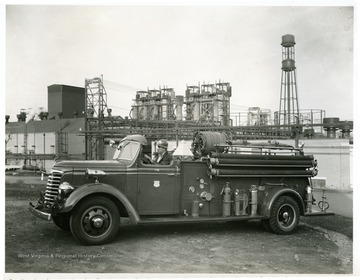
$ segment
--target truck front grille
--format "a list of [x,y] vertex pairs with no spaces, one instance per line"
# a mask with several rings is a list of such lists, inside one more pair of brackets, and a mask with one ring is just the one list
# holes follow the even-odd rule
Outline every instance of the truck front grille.
[[50,207],[54,204],[55,198],[58,194],[58,193],[60,182],[63,172],[53,170],[49,176],[48,179],[47,185],[44,196],[44,204],[49,207]]

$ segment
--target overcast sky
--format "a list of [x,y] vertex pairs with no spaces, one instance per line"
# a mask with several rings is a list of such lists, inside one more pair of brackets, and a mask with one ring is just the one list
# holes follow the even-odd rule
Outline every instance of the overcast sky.
[[253,106],[279,111],[281,72],[281,37],[285,34],[294,34],[295,40],[298,97],[300,109],[324,109],[327,117],[338,117],[342,120],[353,120],[354,8],[347,6],[314,7],[308,6],[203,6],[71,6],[7,5],[6,10],[6,94],[5,113],[11,116],[10,120],[14,121],[21,108],[36,110],[40,107],[47,109],[47,85],[62,84],[84,87],[85,79],[103,76],[108,97],[108,107],[112,108],[114,115],[128,116],[136,91],[166,86],[174,88],[177,95],[185,95],[186,85],[196,85],[200,82],[213,83],[220,80],[231,84],[233,92],[231,103],[231,112],[243,111]]

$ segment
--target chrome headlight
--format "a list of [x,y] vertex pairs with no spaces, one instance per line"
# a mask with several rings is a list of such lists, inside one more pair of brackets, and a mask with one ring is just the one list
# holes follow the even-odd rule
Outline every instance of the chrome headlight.
[[65,196],[69,195],[74,189],[74,187],[72,187],[68,182],[64,182],[62,183],[61,183],[59,187],[59,191],[58,191],[60,195],[64,197]]

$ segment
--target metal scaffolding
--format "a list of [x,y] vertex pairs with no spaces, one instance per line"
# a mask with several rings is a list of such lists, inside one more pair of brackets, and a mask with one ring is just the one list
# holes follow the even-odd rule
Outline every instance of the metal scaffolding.
[[112,111],[107,109],[107,94],[103,84],[103,78],[101,75],[101,78],[85,79],[85,97],[86,119],[85,128],[87,132],[85,136],[86,148],[85,152],[86,156],[86,159],[104,159],[104,138],[101,132],[103,129],[107,129],[107,122],[104,121],[104,113],[106,110],[109,114]]
[[181,97],[179,96],[175,96],[175,92],[173,88],[163,87],[162,89],[161,87],[158,89],[137,91],[135,100],[131,110],[131,118],[135,120],[144,121],[162,121],[179,119],[180,121],[182,118],[182,113],[175,114],[175,108],[178,106],[182,106]]
[[204,84],[197,86],[187,86],[185,98],[186,110],[186,120],[194,121],[200,124],[204,124],[221,125],[225,126],[230,125],[230,106],[231,88],[230,83],[225,83],[219,81],[219,83],[211,84]]

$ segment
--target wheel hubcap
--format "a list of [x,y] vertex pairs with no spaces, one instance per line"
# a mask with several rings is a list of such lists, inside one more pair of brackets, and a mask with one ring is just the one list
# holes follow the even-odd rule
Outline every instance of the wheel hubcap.
[[94,227],[99,228],[103,225],[104,221],[101,217],[96,217],[98,218],[94,218],[92,222],[93,222]]
[[288,228],[292,226],[295,220],[295,210],[289,205],[285,205],[279,209],[278,216],[278,221],[280,226],[284,228]]
[[111,216],[107,210],[101,207],[94,207],[87,210],[82,217],[82,228],[86,234],[92,237],[99,237],[103,235],[109,230],[111,223]]
[[284,212],[282,215],[284,220],[287,220],[289,217],[289,213],[288,212]]

